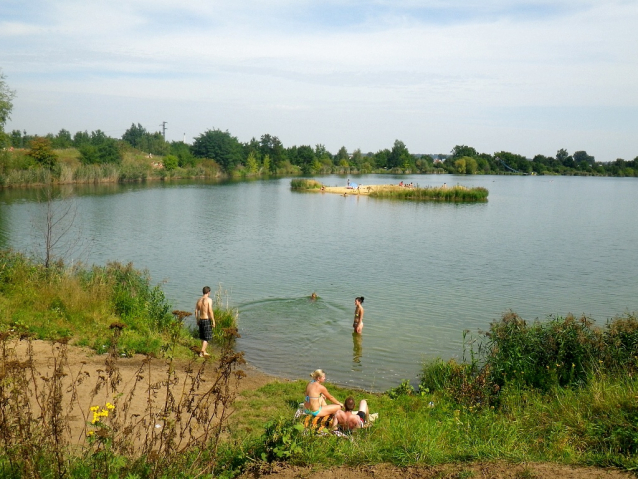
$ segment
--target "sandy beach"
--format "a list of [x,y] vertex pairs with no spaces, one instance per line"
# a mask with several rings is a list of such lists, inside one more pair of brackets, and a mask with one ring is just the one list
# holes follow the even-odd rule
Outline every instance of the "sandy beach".
[[401,190],[407,188],[402,186],[390,184],[383,185],[360,185],[356,188],[341,187],[333,186],[325,186],[321,192],[324,193],[338,194],[343,196],[354,195],[368,195],[374,191],[393,190]]

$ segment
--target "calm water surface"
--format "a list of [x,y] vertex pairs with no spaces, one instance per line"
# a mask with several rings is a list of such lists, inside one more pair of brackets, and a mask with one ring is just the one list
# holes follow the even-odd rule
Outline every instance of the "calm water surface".
[[[422,186],[460,183],[467,186],[484,186],[491,192],[485,204],[446,204],[400,202],[362,197],[290,192],[290,179],[220,184],[194,183],[134,185],[76,188],[80,235],[90,247],[77,259],[102,264],[114,259],[148,269],[155,282],[165,281],[164,290],[176,309],[192,310],[203,285],[220,286],[240,313],[241,348],[251,363],[266,372],[292,378],[305,377],[318,366],[326,370],[330,381],[379,391],[395,386],[404,378],[415,380],[424,359],[462,356],[462,332],[484,330],[510,308],[528,320],[552,315],[585,314],[602,324],[610,317],[638,309],[638,220],[638,180],[630,178],[595,178],[482,176],[472,177],[434,176],[393,177],[372,175],[351,178],[361,184],[413,182]],[[0,191],[0,246],[37,252],[41,235],[36,228],[42,209],[33,190]],[[351,333],[355,296],[365,296],[364,335],[358,338]],[[332,176],[319,179],[329,185],[345,185],[347,178]],[[308,299],[313,290],[320,296],[315,303]]]

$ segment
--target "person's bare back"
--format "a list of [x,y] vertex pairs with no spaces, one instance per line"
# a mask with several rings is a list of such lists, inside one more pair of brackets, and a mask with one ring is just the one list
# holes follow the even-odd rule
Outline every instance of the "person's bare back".
[[203,295],[196,303],[195,316],[199,329],[199,334],[202,341],[202,347],[200,353],[200,357],[209,357],[210,355],[206,351],[208,344],[212,339],[213,329],[215,326],[215,322],[212,304],[212,300],[209,296],[210,292],[210,287],[206,286],[202,289]]

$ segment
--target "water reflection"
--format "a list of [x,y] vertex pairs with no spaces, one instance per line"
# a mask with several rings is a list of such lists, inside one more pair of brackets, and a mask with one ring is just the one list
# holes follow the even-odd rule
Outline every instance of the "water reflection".
[[352,333],[353,347],[353,371],[362,371],[362,366],[361,361],[363,353],[362,341],[363,335],[355,332]]

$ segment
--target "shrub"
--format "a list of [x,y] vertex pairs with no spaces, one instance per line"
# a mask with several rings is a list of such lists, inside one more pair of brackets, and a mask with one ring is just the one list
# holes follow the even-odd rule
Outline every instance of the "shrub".
[[291,179],[291,189],[320,189],[323,185],[319,182],[315,180],[307,179]]

